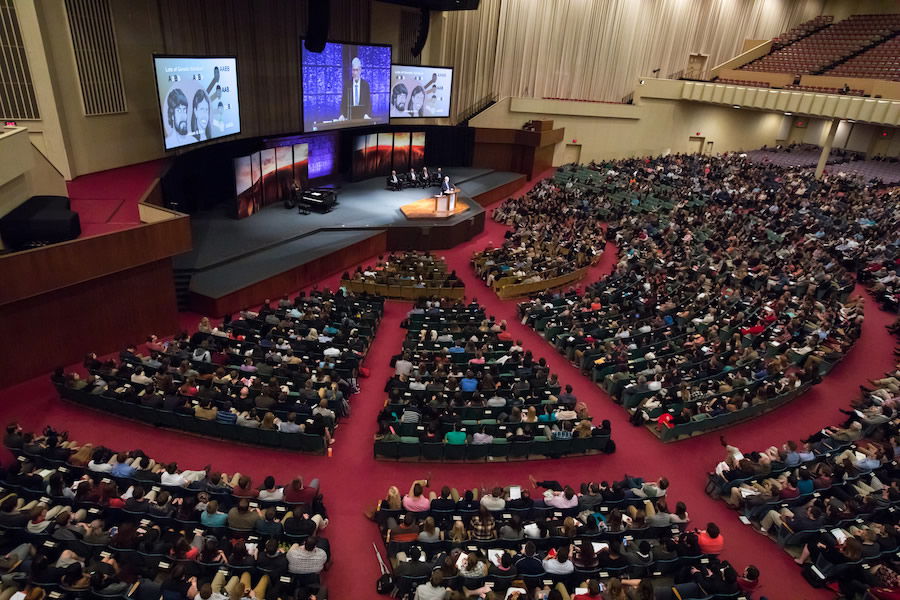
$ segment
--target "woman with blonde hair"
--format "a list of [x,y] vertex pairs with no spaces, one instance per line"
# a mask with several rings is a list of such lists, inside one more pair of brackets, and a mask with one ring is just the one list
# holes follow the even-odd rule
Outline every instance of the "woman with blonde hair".
[[465,542],[468,538],[468,534],[462,521],[455,521],[449,533],[449,540],[452,542]]
[[428,515],[423,524],[422,530],[419,534],[417,539],[421,542],[430,543],[441,541],[443,538],[442,532],[436,525],[434,518]]
[[586,420],[581,420],[576,426],[573,431],[574,437],[579,438],[590,438],[592,435],[592,426],[590,421]]
[[607,582],[607,587],[604,593],[604,600],[628,600],[628,597],[624,587],[620,579],[612,576]]
[[272,412],[266,412],[259,427],[260,430],[278,430],[279,421]]
[[395,486],[390,486],[388,490],[387,496],[384,502],[387,508],[391,510],[397,510],[401,509],[402,505],[402,498],[397,487]]
[[526,413],[522,418],[522,422],[527,423],[537,423],[538,419],[535,406],[529,406]]
[[559,535],[570,538],[574,538],[577,535],[578,527],[576,520],[571,516],[565,518],[562,524],[559,529]]
[[93,444],[87,443],[70,456],[67,461],[70,465],[80,467],[86,467],[91,460],[94,448]]

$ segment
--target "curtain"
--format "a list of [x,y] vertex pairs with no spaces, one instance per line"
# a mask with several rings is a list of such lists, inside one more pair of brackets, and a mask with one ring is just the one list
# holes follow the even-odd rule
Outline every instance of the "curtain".
[[493,79],[495,71],[499,22],[502,0],[482,0],[478,11],[453,11],[444,13],[444,22],[442,35],[441,64],[455,67],[452,97],[452,116],[464,115],[485,98],[494,93],[494,84]]
[[482,0],[480,10],[449,13],[442,38],[442,58],[456,68],[455,116],[487,96],[555,97],[611,101],[619,101],[633,90],[636,80],[658,68],[660,78],[685,69],[690,53],[708,54],[708,69],[740,53],[744,39],[768,39],[822,13],[825,0]]

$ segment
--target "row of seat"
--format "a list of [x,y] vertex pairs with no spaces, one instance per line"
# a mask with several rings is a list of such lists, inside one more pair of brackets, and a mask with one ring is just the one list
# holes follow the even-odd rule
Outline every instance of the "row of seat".
[[411,300],[436,297],[462,300],[465,296],[465,287],[459,286],[433,285],[429,282],[424,282],[423,287],[417,287],[415,281],[389,283],[389,284],[368,281],[346,280],[340,284],[355,293],[376,295],[388,298]]
[[220,424],[213,420],[203,420],[190,415],[182,415],[169,411],[145,407],[139,404],[124,401],[105,394],[92,394],[84,390],[76,390],[57,384],[58,395],[63,398],[108,414],[114,414],[139,421],[149,425],[245,443],[315,454],[324,454],[327,449],[323,435],[300,433],[287,433],[233,425]]
[[[4,549],[10,549],[21,543],[29,543],[51,557],[57,557],[66,549],[85,559],[85,564],[93,565],[110,555],[121,567],[133,569],[140,579],[125,592],[105,594],[92,589],[74,589],[63,586],[55,580],[34,579],[23,573],[28,582],[44,590],[48,597],[57,600],[79,600],[86,597],[95,600],[159,600],[161,593],[160,583],[177,567],[184,568],[187,577],[195,576],[208,582],[218,570],[224,569],[231,576],[249,572],[256,576],[269,575],[274,578],[270,587],[280,591],[279,596],[288,597],[296,588],[313,586],[318,589],[319,575],[296,575],[286,572],[275,572],[256,565],[224,565],[220,562],[204,563],[196,559],[177,558],[169,552],[145,550],[134,547],[118,547],[112,543],[95,543],[80,538],[66,539],[53,536],[51,528],[42,533],[29,532],[25,527],[0,526],[0,536]],[[268,539],[251,530],[206,527],[198,520],[167,518],[89,503],[77,503],[65,498],[48,498],[43,490],[30,490],[4,481],[0,486],[0,497],[14,494],[26,500],[37,500],[52,506],[58,504],[87,510],[89,521],[101,519],[107,528],[129,522],[148,529],[157,525],[165,536],[182,537],[215,535],[221,539],[242,540],[260,545]],[[71,477],[79,473],[79,468],[21,453],[20,449],[8,449],[48,469],[67,469],[66,476]],[[278,538],[283,544],[302,543],[308,538],[304,535],[292,535],[283,532]],[[329,540],[319,536],[317,544],[330,558],[331,552]],[[299,508],[281,505],[281,509]],[[9,574],[15,577],[14,568]]]
[[610,436],[598,435],[586,438],[558,439],[551,440],[540,435],[531,441],[517,441],[509,442],[504,439],[494,439],[492,444],[450,444],[443,442],[422,442],[416,437],[402,437],[397,441],[375,440],[374,445],[374,455],[375,459],[416,460],[435,462],[446,461],[510,461],[603,453],[610,449]]

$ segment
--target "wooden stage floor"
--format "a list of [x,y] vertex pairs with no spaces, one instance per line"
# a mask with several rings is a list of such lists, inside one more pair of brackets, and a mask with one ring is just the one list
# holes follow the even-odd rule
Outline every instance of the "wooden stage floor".
[[434,211],[435,201],[433,197],[429,197],[407,204],[403,205],[399,208],[407,219],[442,219],[449,218],[469,210],[468,205],[464,202],[457,202],[453,211],[438,212]]

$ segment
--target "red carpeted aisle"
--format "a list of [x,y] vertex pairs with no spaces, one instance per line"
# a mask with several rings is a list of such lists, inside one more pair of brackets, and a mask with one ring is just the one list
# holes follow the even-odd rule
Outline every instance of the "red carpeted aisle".
[[[671,481],[670,498],[685,501],[695,526],[702,527],[710,520],[718,522],[727,541],[724,556],[740,568],[751,562],[762,570],[762,594],[772,599],[818,599],[832,596],[807,585],[789,557],[768,540],[739,523],[734,512],[703,494],[706,474],[722,456],[717,433],[665,446],[644,429],[629,426],[623,410],[551,349],[542,338],[516,320],[515,302],[501,302],[475,275],[468,262],[472,252],[502,240],[504,228],[489,221],[484,233],[466,244],[443,253],[452,269],[465,281],[468,297],[477,297],[489,313],[508,322],[510,332],[538,356],[545,356],[563,383],[571,383],[578,398],[587,403],[595,419],[610,418],[618,451],[615,455],[531,462],[470,464],[424,464],[375,462],[371,456],[374,419],[384,399],[383,386],[390,373],[388,358],[399,350],[405,332],[399,326],[410,304],[387,301],[384,318],[365,365],[372,369],[370,378],[361,380],[362,392],[353,399],[353,415],[337,431],[333,458],[308,456],[248,447],[164,431],[85,410],[59,400],[44,376],[0,392],[0,420],[17,420],[30,429],[38,429],[47,424],[68,429],[75,439],[102,443],[117,449],[140,447],[152,456],[165,460],[179,460],[185,468],[196,468],[210,461],[216,470],[247,472],[257,480],[270,473],[283,482],[297,474],[320,477],[332,521],[325,534],[331,539],[336,561],[325,578],[335,600],[375,597],[374,584],[378,571],[371,545],[379,540],[375,526],[361,514],[394,483],[404,491],[412,479],[432,474],[434,483],[466,487],[516,483],[528,485],[527,474],[573,483],[621,477],[625,473],[652,478],[665,474]],[[870,301],[863,336],[844,361],[834,369],[822,385],[792,403],[757,420],[725,430],[729,441],[751,451],[805,435],[842,418],[836,409],[845,406],[859,385],[891,368],[894,341],[883,328],[892,318]],[[589,276],[593,279],[609,272],[615,259],[611,246]],[[198,315],[183,315],[183,326],[193,328]],[[319,285],[335,287],[337,273]]]

